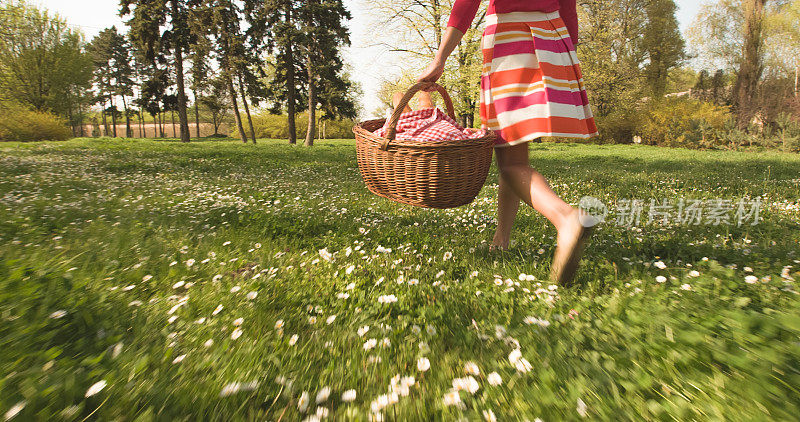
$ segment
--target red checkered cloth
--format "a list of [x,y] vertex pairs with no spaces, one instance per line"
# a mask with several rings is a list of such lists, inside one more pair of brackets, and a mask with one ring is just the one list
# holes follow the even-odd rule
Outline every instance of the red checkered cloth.
[[[460,126],[442,110],[438,108],[426,108],[401,114],[397,127],[396,140],[434,141],[449,141],[480,138],[487,135],[487,130],[464,129]],[[377,136],[384,138],[388,130],[389,118],[387,118],[384,126],[373,133]]]

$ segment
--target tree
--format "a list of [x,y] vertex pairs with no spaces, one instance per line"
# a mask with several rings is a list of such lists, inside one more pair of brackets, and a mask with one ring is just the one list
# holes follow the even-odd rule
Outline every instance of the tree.
[[296,0],[265,0],[260,10],[261,16],[259,20],[263,26],[259,30],[265,35],[267,48],[274,53],[275,60],[273,64],[275,68],[274,77],[267,89],[267,96],[273,100],[275,104],[270,111],[277,112],[281,109],[279,98],[285,98],[285,104],[288,115],[289,137],[289,144],[296,144],[296,115],[300,99],[297,87],[298,83],[298,75],[303,73],[302,65],[305,61],[299,59],[296,51],[297,45],[301,43],[303,34],[298,28],[297,17],[298,10],[303,4]]
[[752,100],[763,72],[764,42],[764,6],[768,0],[743,0],[744,13],[745,17],[743,35],[744,33],[742,60],[734,87],[733,98],[737,119],[737,125],[743,129],[747,127],[755,114]]
[[50,112],[68,119],[75,133],[77,125],[82,127],[84,110],[91,101],[87,92],[91,82],[91,59],[84,48],[84,40],[81,33],[68,27],[64,20],[39,10],[23,1],[16,1],[0,6],[0,54],[0,99],[11,100],[38,111]]
[[203,28],[206,36],[213,38],[214,44],[214,50],[220,61],[221,74],[226,83],[229,97],[230,96],[238,132],[243,143],[247,143],[247,136],[244,130],[238,104],[238,95],[234,85],[234,81],[243,43],[243,36],[241,26],[241,9],[238,3],[231,0],[190,0],[189,4],[193,9],[195,18],[200,20],[199,27]]
[[[309,118],[305,141],[306,146],[313,146],[316,129],[316,111],[321,98],[326,102],[329,118],[340,113],[354,114],[354,106],[347,103],[346,93],[352,85],[342,77],[343,62],[338,48],[350,44],[348,28],[343,24],[352,17],[341,0],[307,0],[298,13],[298,19],[305,34],[302,50],[306,58]],[[331,97],[341,95],[346,99],[342,104],[335,103],[336,99]]]
[[[127,24],[131,27],[131,37],[143,47],[148,57],[154,57],[161,52],[158,47],[172,51],[176,72],[178,112],[180,121],[180,136],[182,142],[190,142],[190,136],[188,127],[187,102],[185,87],[183,64],[183,52],[188,51],[191,41],[188,20],[187,0],[121,0],[121,16],[131,16]],[[162,32],[161,28],[170,22],[170,28]]]
[[210,95],[201,97],[199,100],[211,114],[214,131],[214,135],[217,135],[221,124],[225,120],[227,112],[230,108],[229,97],[226,93],[227,89],[227,79],[224,77],[217,77],[210,80],[209,85],[211,90]]
[[[116,27],[112,26],[99,33],[93,40],[91,44],[91,49],[95,70],[95,83],[100,93],[98,97],[105,104],[107,100],[114,107],[114,99],[118,97],[122,98],[124,114],[126,118],[126,137],[132,137],[128,108],[127,97],[133,94],[132,90],[134,83],[133,79],[134,71],[130,52],[131,48],[125,36],[118,33]],[[114,119],[114,136],[117,137],[115,117]]]
[[674,0],[650,0],[645,7],[647,18],[647,22],[644,29],[643,42],[648,55],[645,76],[650,91],[653,96],[660,97],[664,95],[666,89],[669,72],[680,65],[685,58],[685,43],[681,34],[676,16],[676,6]]
[[[390,35],[384,38],[376,37],[376,44],[384,46],[389,51],[402,56],[406,69],[422,70],[435,55],[441,42],[454,0],[378,0],[368,3],[375,21],[373,25],[385,28]],[[479,12],[449,59],[440,83],[449,89],[457,115],[464,126],[473,126],[480,94],[479,80],[482,69],[481,40],[482,36],[481,28],[485,21],[485,13],[488,0],[482,0]],[[399,75],[391,80],[386,80],[387,86],[396,85],[396,90],[405,91],[410,85],[396,83],[400,81],[407,81],[406,75]]]

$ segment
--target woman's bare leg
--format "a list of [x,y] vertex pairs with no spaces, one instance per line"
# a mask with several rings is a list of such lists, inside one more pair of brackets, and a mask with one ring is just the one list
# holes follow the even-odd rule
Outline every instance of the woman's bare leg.
[[[545,178],[530,166],[528,159],[528,143],[520,144],[520,145],[496,148],[495,150],[497,162],[502,180],[508,186],[508,191],[503,191],[503,199],[507,199],[510,193],[514,193],[521,200],[538,211],[544,216],[560,231],[572,218],[576,210],[565,202],[553,192]],[[501,182],[501,188],[505,186]]]
[[[405,94],[398,92],[394,92],[392,100],[393,108],[397,108],[404,95]],[[412,111],[412,110],[408,104],[404,107],[403,113],[409,112]]]
[[425,91],[421,91],[417,94],[419,95],[418,102],[418,109],[433,108],[433,103],[430,92]]
[[[497,219],[497,228],[492,242],[493,246],[506,250],[509,245],[511,231],[520,205],[520,199],[503,177],[499,177],[499,181]],[[513,159],[522,161],[520,156]],[[527,163],[527,153],[523,159]]]
[[500,242],[507,241],[516,212],[515,202],[509,198],[511,192],[524,202],[538,211],[554,225],[558,232],[557,247],[552,266],[551,277],[561,283],[571,282],[578,264],[584,243],[589,232],[581,223],[579,211],[566,203],[552,191],[546,179],[529,165],[528,156],[528,144],[495,148],[501,179],[501,187],[498,197],[498,227],[495,237],[495,245],[503,246]]

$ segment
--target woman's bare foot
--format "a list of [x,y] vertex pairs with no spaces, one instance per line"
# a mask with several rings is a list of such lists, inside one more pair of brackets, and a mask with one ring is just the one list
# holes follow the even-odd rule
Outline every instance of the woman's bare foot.
[[580,210],[575,209],[559,232],[557,239],[557,245],[552,264],[550,278],[562,285],[569,285],[573,280],[579,264],[585,246],[596,223],[591,217],[584,214]]

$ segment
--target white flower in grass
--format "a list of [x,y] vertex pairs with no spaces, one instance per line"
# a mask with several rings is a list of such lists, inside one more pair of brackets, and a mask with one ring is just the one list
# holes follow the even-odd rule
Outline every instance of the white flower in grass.
[[466,363],[465,364],[464,369],[467,374],[478,376],[481,373],[477,364],[471,361],[470,361]]
[[498,420],[497,419],[493,411],[489,409],[482,411],[484,418],[484,420],[488,422],[495,422]]
[[413,333],[417,335],[421,333],[421,328],[417,325],[416,324],[411,326],[412,333]]
[[342,395],[341,400],[344,402],[351,402],[355,400],[357,395],[356,390],[353,389],[345,391]]
[[474,272],[470,273],[470,278],[474,278],[478,276],[479,272],[477,271],[472,271]]
[[244,321],[244,319],[240,317],[241,318],[238,318],[233,321],[233,325],[238,327],[242,325]]
[[385,295],[379,296],[378,301],[379,303],[384,304],[394,303],[397,302],[397,298],[395,295],[391,294],[392,295]]
[[174,315],[168,319],[168,324],[171,324],[175,322],[178,318],[178,316]]
[[497,278],[494,280],[494,284],[497,286],[502,286],[504,283],[502,279],[498,278]]
[[308,323],[311,324],[311,325],[316,324],[317,320],[316,316],[310,316],[308,319]]
[[326,261],[329,262],[332,260],[332,254],[326,248],[324,249],[320,249],[319,251],[319,257]]
[[280,319],[276,321],[275,325],[275,329],[278,330],[283,328],[284,326],[284,321],[281,319]]
[[241,287],[237,285],[235,286],[234,286],[230,289],[230,293],[238,293],[241,289]]
[[195,264],[195,260],[194,259],[190,259],[185,262],[185,263],[187,267],[191,267]]
[[524,358],[520,358],[519,360],[514,363],[515,366],[518,372],[522,373],[526,373],[530,371],[532,369],[532,365]]
[[471,394],[474,394],[479,389],[479,385],[476,379],[472,376],[468,376],[463,378],[457,378],[452,381],[452,385],[454,390],[461,391],[467,391]]
[[749,275],[745,277],[745,282],[748,284],[754,284],[758,282],[758,277],[757,277],[753,275]]
[[502,378],[497,372],[493,372],[489,374],[488,373],[487,380],[490,385],[497,386],[502,384]]
[[681,287],[682,290],[692,290],[692,286],[688,284],[682,284]]
[[231,334],[231,339],[236,340],[243,334],[243,332],[240,328],[236,328],[238,329],[233,330]]
[[364,350],[370,350],[374,348],[377,344],[377,340],[373,338],[372,339],[368,339],[363,345]]
[[67,312],[64,310],[58,310],[51,313],[49,317],[52,319],[59,319],[65,316],[66,316]]
[[361,327],[357,330],[359,337],[363,337],[370,329],[370,327],[366,325]]
[[458,392],[459,391],[452,390],[444,394],[443,400],[443,404],[446,406],[450,406],[455,405],[461,402],[460,396]]
[[345,273],[348,275],[352,273],[354,271],[355,267],[354,265],[350,265],[350,266],[346,268]]
[[128,306],[140,306],[144,303],[142,301],[138,300],[134,300],[129,303]]
[[329,325],[333,323],[336,320],[337,316],[338,315],[331,315],[326,319],[326,323]]
[[316,398],[316,402],[317,404],[321,403],[325,401],[329,398],[331,390],[328,386],[325,386],[317,393]]
[[94,384],[86,391],[85,396],[87,398],[95,395],[101,391],[106,387],[107,383],[105,380],[100,380],[102,381],[99,381]]
[[449,251],[446,251],[443,256],[443,260],[447,261],[453,257],[453,253]]
[[356,287],[355,283],[349,283],[345,288],[345,290],[352,290]]
[[428,371],[430,368],[430,363],[429,359],[423,357],[418,359],[417,363],[417,367],[419,371],[424,372]]
[[426,328],[427,333],[432,336],[436,335],[437,331],[435,327],[431,325],[427,325]]
[[6,421],[7,421],[13,418],[23,410],[26,405],[26,401],[22,401],[17,403],[13,406],[5,413],[4,417]]
[[186,284],[185,281],[182,280],[177,282],[171,287],[174,289],[178,289],[182,287]]
[[135,288],[137,286],[135,285],[130,285],[125,287],[121,290],[125,291],[129,291]]
[[309,393],[305,391],[303,391],[299,399],[298,400],[298,409],[301,413],[305,413],[308,407],[310,400]]
[[254,291],[250,291],[246,296],[247,299],[249,300],[253,300],[257,298],[258,294],[258,292]]
[[587,406],[583,400],[579,398],[577,402],[576,410],[581,417],[585,417],[588,415]]
[[516,349],[511,352],[510,353],[508,357],[510,363],[515,364],[519,361],[522,357],[521,351],[518,349]]
[[223,246],[227,246],[231,244],[231,241],[226,241],[221,245]]
[[299,335],[297,334],[295,334],[291,336],[289,340],[289,345],[291,346],[295,345],[298,340],[299,340]]
[[417,279],[410,279],[409,281],[408,279],[408,284],[411,285],[417,285],[419,284],[419,280]]
[[329,414],[329,410],[325,407],[318,406],[315,412],[315,417],[316,415],[318,421],[327,418]]
[[180,363],[181,362],[185,359],[186,355],[184,354],[176,357],[172,362],[174,364]]
[[212,316],[214,316],[220,313],[223,309],[224,308],[222,304],[218,305],[212,313]]
[[658,261],[653,264],[656,268],[660,269],[664,269],[667,267],[665,263],[661,261]]
[[146,282],[153,278],[153,276],[148,274],[148,275],[143,276],[142,281],[145,282]]
[[693,270],[688,273],[689,277],[695,278],[700,276],[700,275],[699,271],[695,270]]
[[445,271],[443,270],[439,271],[435,276],[435,278],[439,278],[445,274]]
[[202,345],[207,348],[212,346],[214,342],[213,339],[209,339]]
[[221,274],[217,274],[212,278],[212,282],[218,282],[222,279],[222,275]]
[[386,338],[384,338],[381,342],[381,347],[382,347],[386,348],[391,346],[391,344],[390,339]]
[[658,283],[665,283],[667,280],[665,276],[658,275],[655,279]]
[[348,299],[350,297],[349,293],[338,293],[337,296],[338,299]]
[[169,266],[171,267],[177,265],[177,261],[174,261],[170,262]]

